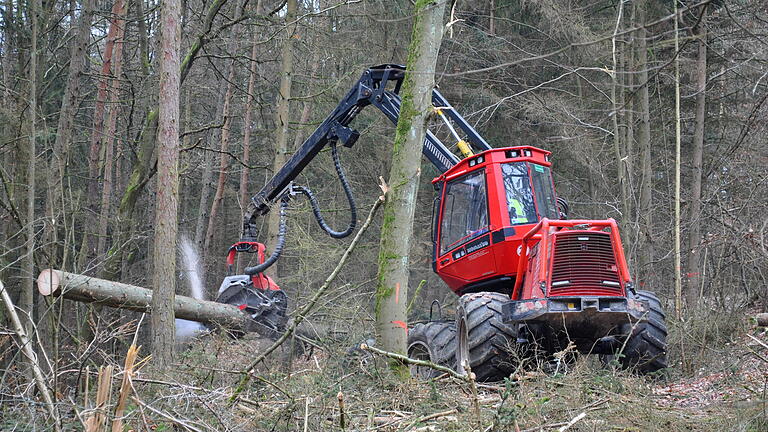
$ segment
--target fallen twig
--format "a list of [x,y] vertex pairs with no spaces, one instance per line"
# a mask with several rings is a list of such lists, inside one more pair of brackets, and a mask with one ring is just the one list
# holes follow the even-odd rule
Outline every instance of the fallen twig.
[[565,425],[561,427],[558,431],[559,432],[564,432],[576,423],[582,419],[586,417],[587,413],[586,412],[582,412],[571,420]]
[[160,416],[185,429],[195,432],[202,432],[201,430],[195,427],[190,425],[183,421],[155,408],[154,408],[140,400],[140,399],[135,396],[131,398],[138,404],[142,407],[147,409],[152,412]]
[[425,422],[436,419],[442,417],[457,413],[457,409],[452,409],[446,411],[438,412],[421,417],[415,420],[403,429],[405,431],[409,430],[417,424]]
[[421,360],[409,358],[408,356],[396,353],[385,351],[365,344],[361,344],[360,349],[391,358],[402,362],[403,363],[427,367],[446,373],[453,377],[461,380],[467,382],[469,381],[468,377],[453,370],[447,367],[436,364],[426,360]]
[[42,397],[50,417],[51,422],[55,431],[60,431],[60,424],[58,415],[55,408],[51,394],[45,382],[43,374],[32,346],[16,311],[15,306],[12,301],[1,280],[0,283],[0,294],[2,298],[12,322],[16,334],[19,339],[19,345],[22,352],[28,360],[32,369],[35,383]]

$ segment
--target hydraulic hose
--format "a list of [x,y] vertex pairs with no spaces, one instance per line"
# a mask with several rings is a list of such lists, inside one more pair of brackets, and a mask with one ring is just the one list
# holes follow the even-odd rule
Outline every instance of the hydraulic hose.
[[309,188],[295,185],[294,190],[302,193],[309,199],[316,221],[321,228],[332,237],[339,239],[349,236],[355,230],[357,219],[357,213],[356,204],[349,184],[347,180],[339,159],[336,143],[330,144],[335,168],[349,203],[350,209],[350,221],[348,227],[343,231],[335,231],[326,223],[322,215],[316,198]]
[[286,231],[286,215],[289,197],[287,196],[281,200],[279,211],[280,218],[276,245],[274,250],[267,260],[262,263],[255,266],[245,268],[244,273],[250,276],[261,273],[274,264],[280,256],[285,243]]

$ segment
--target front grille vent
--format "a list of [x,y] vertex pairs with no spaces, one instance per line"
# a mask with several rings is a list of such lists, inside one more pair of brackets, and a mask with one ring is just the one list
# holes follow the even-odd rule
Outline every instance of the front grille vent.
[[582,296],[586,295],[609,296],[623,295],[623,291],[619,276],[617,265],[611,242],[610,234],[605,232],[578,232],[562,231],[554,234],[554,247],[550,296]]

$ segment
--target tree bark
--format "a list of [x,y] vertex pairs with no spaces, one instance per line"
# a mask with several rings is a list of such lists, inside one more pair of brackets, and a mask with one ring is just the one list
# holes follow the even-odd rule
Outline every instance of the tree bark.
[[686,292],[687,305],[692,308],[697,304],[702,282],[701,275],[702,267],[700,251],[702,214],[701,215],[702,199],[702,165],[704,149],[704,139],[706,116],[707,57],[707,40],[706,11],[699,25],[698,56],[696,70],[696,100],[695,125],[693,137],[692,156],[691,189],[691,199],[689,215],[689,229],[687,271],[688,281]]
[[234,63],[231,63],[229,73],[227,79],[227,89],[224,97],[223,114],[223,124],[220,135],[219,175],[216,188],[209,215],[208,222],[203,248],[203,256],[208,256],[215,232],[216,227],[222,224],[218,214],[223,198],[227,174],[227,169],[229,162],[229,155],[227,154],[229,147],[230,128],[232,122],[230,112],[234,88],[233,83],[235,75],[235,70]]
[[[141,312],[153,312],[153,296],[157,291],[127,284],[100,279],[84,275],[65,272],[58,270],[46,269],[41,272],[37,280],[37,289],[40,294],[46,296],[62,297],[69,300],[88,303],[95,303],[111,307]],[[237,330],[247,330],[250,319],[248,315],[235,306],[178,295],[172,301],[172,312],[176,318],[196,321],[208,324],[214,324]]]
[[[98,182],[100,171],[100,157],[104,140],[103,130],[105,105],[108,92],[109,77],[111,76],[114,44],[124,25],[120,23],[124,21],[125,7],[123,0],[116,0],[113,5],[111,13],[111,20],[104,51],[104,58],[96,98],[93,120],[93,128],[91,134],[89,157],[89,174],[88,197],[98,197]],[[85,262],[89,257],[96,253],[97,246],[93,239],[95,234],[91,231],[99,225],[95,215],[97,210],[95,205],[91,205],[91,209],[89,213],[87,226],[84,232],[84,244],[87,249],[81,251],[81,262]]]
[[[675,172],[674,195],[674,263],[675,285],[675,315],[679,321],[682,317],[682,287],[681,264],[681,253],[680,238],[681,240],[680,194],[681,172],[680,174],[681,160],[681,128],[679,62],[679,55],[676,55],[674,61],[675,101]],[[675,53],[679,53],[679,36],[678,25],[679,15],[677,5],[677,1],[674,4],[674,39]]]
[[[117,279],[120,274],[124,255],[133,248],[130,234],[134,227],[135,223],[133,219],[136,203],[140,194],[155,172],[154,164],[156,159],[155,145],[158,123],[158,115],[157,110],[148,111],[139,140],[139,147],[130,177],[124,193],[121,198],[116,220],[117,232],[113,234],[113,244],[107,255],[106,262],[100,275],[106,279]],[[183,59],[180,66],[180,82],[183,82],[199,52],[207,41],[213,26],[213,22],[219,11],[227,0],[214,0],[209,7],[203,24],[203,28]]]
[[180,74],[180,30],[181,4],[174,0],[165,0],[162,4],[161,18],[160,99],[160,107],[158,125],[158,136],[159,144],[157,174],[157,193],[156,216],[153,261],[154,265],[152,307],[152,346],[154,361],[163,370],[172,364],[174,356],[175,334],[174,307],[177,233],[178,229],[178,187]]
[[[63,185],[68,163],[74,120],[78,110],[81,80],[86,64],[88,49],[91,33],[91,26],[95,4],[95,0],[83,0],[82,5],[82,11],[76,27],[77,32],[70,47],[70,61],[66,87],[62,98],[53,149],[52,159],[48,170],[52,175],[52,184],[49,184],[46,209],[49,221],[51,221],[48,238],[51,244],[56,245],[53,250],[54,262],[58,262],[58,258],[60,254],[57,244],[57,225],[63,221],[65,204],[63,194]],[[63,266],[63,262],[59,262]]]
[[495,11],[496,7],[495,0],[490,0],[489,13],[489,34],[491,35],[495,35]]
[[136,12],[136,18],[138,34],[138,40],[140,61],[140,65],[142,73],[145,77],[149,75],[149,66],[148,43],[147,30],[144,15],[144,8],[143,4],[144,0],[135,0]]
[[36,126],[37,106],[37,60],[38,14],[41,8],[38,0],[32,0],[29,4],[29,16],[31,28],[31,42],[30,47],[28,77],[29,83],[28,106],[26,111],[29,117],[29,140],[26,153],[27,163],[26,226],[26,249],[23,261],[23,281],[19,301],[19,308],[26,312],[24,322],[24,327],[26,334],[31,334],[33,326],[34,283],[33,279],[34,269],[35,229],[34,230],[35,216],[36,169],[36,140],[37,130]]
[[637,62],[639,91],[639,113],[638,142],[641,164],[639,204],[639,265],[637,271],[641,273],[640,282],[648,283],[652,273],[650,266],[652,260],[653,242],[653,230],[651,214],[651,207],[653,172],[652,164],[649,92],[647,54],[647,33],[645,29],[647,1],[638,5],[637,18],[639,26],[637,33]]
[[[288,0],[285,21],[286,29],[281,54],[281,67],[280,71],[281,77],[277,108],[277,130],[272,172],[276,174],[285,164],[288,157],[288,147],[291,91],[293,78],[293,52],[294,36],[297,26],[293,22],[296,16],[297,8],[297,0]],[[279,222],[279,212],[273,211],[269,213],[267,222],[268,236],[266,246],[268,251],[273,251],[278,240]],[[277,263],[265,272],[274,277],[278,271],[279,264]]]
[[119,98],[122,68],[123,44],[125,29],[125,5],[122,4],[115,22],[116,32],[113,46],[111,80],[109,87],[109,101],[107,122],[102,141],[104,145],[103,180],[98,227],[98,234],[96,257],[102,258],[106,248],[108,223],[112,217],[112,213],[110,204],[113,192],[113,176],[115,143],[117,124],[117,118],[119,111]]
[[[243,145],[242,162],[246,165],[250,165],[250,154],[252,122],[255,86],[258,73],[258,64],[255,60],[258,53],[258,44],[259,32],[253,31],[252,39],[251,60],[249,64],[249,78],[247,90],[245,113],[243,125],[244,134],[243,137]],[[242,219],[250,197],[249,184],[249,168],[243,166],[241,170],[239,184],[239,195],[241,212],[240,214]],[[237,254],[236,268],[242,268],[243,254]],[[255,8],[257,14],[261,13],[262,0],[259,0]]]
[[[215,153],[210,151],[205,151],[203,158],[203,171],[201,179],[201,185],[198,216],[196,224],[194,243],[201,252],[201,262],[205,262],[205,242],[207,229],[209,221],[210,202],[213,186],[213,165],[215,161]],[[221,80],[219,84],[215,119],[223,118],[227,84],[225,80]],[[212,143],[220,136],[221,130],[216,131],[209,131],[207,139]],[[228,67],[234,67],[231,63]]]
[[402,104],[396,129],[389,183],[391,190],[387,190],[379,253],[375,313],[377,335],[384,350],[402,354],[406,353],[407,333],[408,266],[421,164],[421,154],[426,132],[426,121],[431,111],[431,100],[436,62],[443,34],[443,17],[446,1],[419,0],[414,7],[414,20],[407,64],[407,71],[401,92]]
[[[616,162],[617,178],[620,197],[621,219],[622,236],[625,240],[629,240],[629,197],[628,182],[626,166],[627,161],[625,158],[629,157],[623,149],[621,125],[619,121],[620,116],[624,111],[623,100],[618,100],[623,93],[619,88],[620,86],[619,72],[622,68],[619,61],[622,54],[619,50],[618,43],[619,45],[618,36],[623,18],[623,12],[624,1],[620,1],[612,41],[612,55],[613,59],[611,88],[612,110],[613,139],[614,155]],[[631,242],[625,241],[626,245]]]

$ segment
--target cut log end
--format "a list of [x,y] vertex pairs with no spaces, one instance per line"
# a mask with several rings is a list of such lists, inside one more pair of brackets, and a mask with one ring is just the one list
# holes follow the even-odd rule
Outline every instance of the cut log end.
[[52,269],[44,269],[40,274],[37,279],[37,284],[38,290],[40,294],[45,296],[49,296],[57,292],[58,288],[59,288],[61,279],[57,271]]
[[768,313],[760,313],[756,315],[756,317],[757,325],[763,327],[768,327]]

